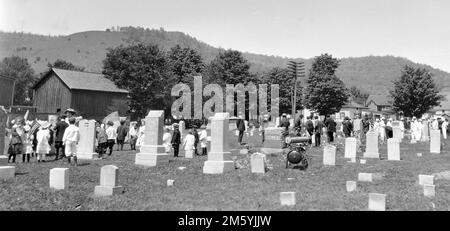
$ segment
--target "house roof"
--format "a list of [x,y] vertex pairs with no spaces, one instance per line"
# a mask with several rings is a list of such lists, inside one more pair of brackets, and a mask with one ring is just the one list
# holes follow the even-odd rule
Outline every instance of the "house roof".
[[97,73],[86,72],[66,70],[54,68],[52,68],[49,72],[42,77],[33,87],[33,89],[37,87],[39,83],[43,81],[51,72],[54,72],[69,89],[97,91],[109,92],[122,93],[128,93],[128,91],[123,89],[118,88],[112,81],[106,78],[103,74]]
[[392,101],[390,97],[383,95],[369,95],[368,100],[367,98],[366,105],[367,105],[372,101],[378,106],[390,106],[392,105]]
[[342,108],[356,108],[363,109],[367,109],[369,108],[365,106],[355,102],[356,101],[351,100],[350,102],[342,106]]

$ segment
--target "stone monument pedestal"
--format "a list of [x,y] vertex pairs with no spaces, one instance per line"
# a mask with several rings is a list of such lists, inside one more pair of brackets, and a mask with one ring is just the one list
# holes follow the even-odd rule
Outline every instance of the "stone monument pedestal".
[[165,147],[162,145],[143,145],[140,150],[140,153],[137,153],[135,159],[135,164],[138,165],[153,167],[159,164],[164,163],[168,163],[169,159],[169,155],[165,152]]

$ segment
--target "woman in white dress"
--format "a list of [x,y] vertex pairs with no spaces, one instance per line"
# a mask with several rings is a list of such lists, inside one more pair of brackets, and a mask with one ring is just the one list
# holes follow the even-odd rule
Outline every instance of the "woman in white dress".
[[201,132],[199,138],[202,150],[202,154],[200,155],[207,155],[207,132],[205,127]]
[[166,153],[170,153],[171,151],[172,146],[171,142],[172,138],[172,133],[171,135],[170,130],[169,128],[165,128],[165,132],[163,136],[163,145],[165,146],[166,152]]
[[51,147],[49,143],[50,135],[50,131],[49,129],[50,123],[46,122],[44,122],[41,126],[37,134],[37,139],[38,143],[36,149],[38,162],[45,162],[45,158],[47,154],[49,154]]
[[447,118],[445,118],[442,124],[442,128],[443,138],[446,139],[447,139],[447,134],[449,122]]
[[189,131],[189,132],[186,136],[183,143],[184,148],[185,152],[185,158],[193,158],[193,156],[195,148],[194,143],[195,145],[195,136],[194,136],[192,131]]

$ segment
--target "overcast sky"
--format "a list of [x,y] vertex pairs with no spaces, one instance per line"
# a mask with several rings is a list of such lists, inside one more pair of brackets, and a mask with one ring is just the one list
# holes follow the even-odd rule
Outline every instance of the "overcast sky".
[[228,48],[262,54],[292,57],[310,58],[326,52],[340,58],[374,55],[391,55],[405,57],[419,63],[424,63],[450,72],[450,0],[299,0],[295,1],[281,0],[177,0],[129,0],[123,1],[109,0],[0,0],[0,31],[22,31],[40,34],[65,35],[88,30],[104,30],[113,26],[138,26],[152,28],[163,28],[167,31],[182,31],[198,39],[216,47]]

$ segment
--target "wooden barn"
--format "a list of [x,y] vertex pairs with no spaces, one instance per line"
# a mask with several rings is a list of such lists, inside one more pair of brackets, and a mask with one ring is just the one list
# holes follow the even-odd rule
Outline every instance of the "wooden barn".
[[4,108],[8,108],[12,106],[13,104],[13,99],[15,84],[15,79],[13,78],[1,75],[0,76],[0,105],[6,107]]
[[60,111],[63,112],[70,107],[74,109],[84,118],[100,120],[112,112],[119,111],[120,116],[124,116],[128,108],[128,90],[119,89],[111,80],[105,78],[103,74],[95,73],[74,71],[52,68],[33,86],[33,100],[38,114],[56,114]]

